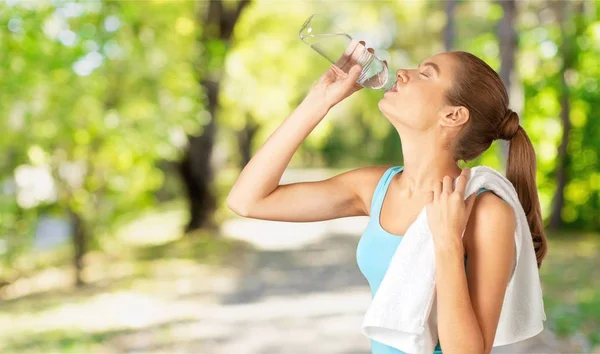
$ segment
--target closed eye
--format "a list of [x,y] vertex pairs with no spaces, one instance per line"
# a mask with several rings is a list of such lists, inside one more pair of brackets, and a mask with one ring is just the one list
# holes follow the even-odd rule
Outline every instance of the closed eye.
[[422,71],[420,74],[426,77],[427,77],[429,76],[425,75]]

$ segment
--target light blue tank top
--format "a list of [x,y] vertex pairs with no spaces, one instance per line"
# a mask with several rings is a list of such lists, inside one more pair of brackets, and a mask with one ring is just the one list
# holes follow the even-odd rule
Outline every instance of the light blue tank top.
[[[371,211],[370,220],[357,245],[356,256],[358,267],[367,280],[371,290],[371,298],[373,298],[386,272],[393,255],[402,239],[402,236],[393,234],[384,230],[379,221],[381,208],[385,196],[392,177],[403,169],[403,166],[392,166],[384,173],[374,191],[371,203]],[[372,354],[407,354],[402,351],[371,339],[371,344]],[[433,354],[440,354],[442,353],[439,341]],[[482,188],[476,193],[478,194],[488,189]]]

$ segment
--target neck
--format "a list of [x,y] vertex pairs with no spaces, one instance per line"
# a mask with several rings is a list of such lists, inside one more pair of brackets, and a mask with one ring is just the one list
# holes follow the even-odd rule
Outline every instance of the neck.
[[444,176],[448,175],[454,179],[459,176],[462,170],[454,160],[452,155],[449,149],[443,147],[440,142],[420,136],[416,138],[406,137],[402,138],[402,149],[404,160],[400,190],[410,194],[433,191],[436,181],[442,181]]

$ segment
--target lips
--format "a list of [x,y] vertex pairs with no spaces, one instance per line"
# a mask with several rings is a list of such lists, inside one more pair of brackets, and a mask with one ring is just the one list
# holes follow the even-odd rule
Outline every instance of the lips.
[[398,92],[398,86],[399,82],[396,82],[394,86],[388,91],[392,92]]
[[404,82],[403,78],[399,78],[395,83],[393,88],[389,91],[398,92],[398,87],[399,89],[400,85],[404,83]]

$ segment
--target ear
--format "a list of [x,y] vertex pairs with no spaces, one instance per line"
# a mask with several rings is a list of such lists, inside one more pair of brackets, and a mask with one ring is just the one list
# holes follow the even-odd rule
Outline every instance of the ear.
[[467,123],[469,119],[469,112],[467,108],[463,106],[456,106],[452,107],[448,107],[443,113],[443,116],[440,123],[444,126],[453,127],[457,127]]

